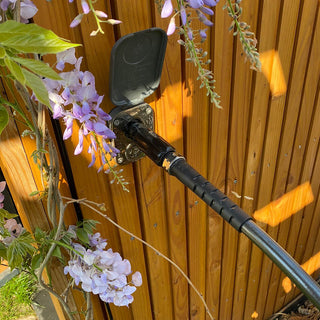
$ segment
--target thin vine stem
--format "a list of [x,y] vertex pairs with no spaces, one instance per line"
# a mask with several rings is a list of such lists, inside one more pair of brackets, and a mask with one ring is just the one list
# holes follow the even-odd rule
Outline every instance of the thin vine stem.
[[[84,205],[100,215],[111,223],[115,226],[120,230],[127,234],[134,239],[138,240],[140,242],[152,250],[158,255],[160,256],[168,262],[175,268],[179,271],[179,272],[185,279],[195,292],[198,296],[203,304],[208,315],[211,320],[215,320],[214,319],[205,300],[202,295],[183,270],[173,261],[154,247],[144,240],[129,231],[117,223],[105,214],[104,214],[99,210],[92,206],[86,199],[81,199],[77,200],[68,197],[62,196],[62,199],[68,200],[67,204],[77,202]],[[96,206],[99,206],[99,204],[95,203]],[[92,201],[89,202],[92,203]]]
[[[52,294],[56,297],[63,307],[67,315],[70,320],[74,320],[74,318],[70,309],[66,302],[63,299],[60,295],[51,288],[45,284],[42,278],[42,273],[43,275],[44,270],[48,263],[57,245],[54,241],[53,241],[48,252],[40,266],[38,271],[37,274],[37,278],[40,286]],[[63,224],[64,214],[66,206],[64,205],[62,199],[60,202],[60,213],[58,225],[56,233],[54,239],[56,241],[58,240],[63,227]]]

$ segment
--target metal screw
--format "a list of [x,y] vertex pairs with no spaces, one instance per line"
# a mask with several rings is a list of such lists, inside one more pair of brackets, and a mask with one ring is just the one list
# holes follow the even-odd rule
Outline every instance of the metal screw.
[[120,122],[117,118],[116,120],[114,120],[113,124],[114,122],[114,126],[119,126]]
[[117,161],[119,164],[123,163],[124,159],[122,157],[118,157],[117,160]]

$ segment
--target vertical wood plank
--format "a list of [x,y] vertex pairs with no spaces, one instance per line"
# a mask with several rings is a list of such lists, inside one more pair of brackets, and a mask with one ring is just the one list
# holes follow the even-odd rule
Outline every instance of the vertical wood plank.
[[[250,130],[248,138],[249,144],[247,152],[247,158],[245,166],[244,177],[242,208],[250,215],[254,212],[254,200],[257,196],[258,179],[263,150],[264,136],[268,110],[270,93],[268,81],[262,73],[257,73],[255,79],[253,91],[254,90],[252,113],[250,121]],[[250,240],[242,234],[239,239],[237,266],[237,270],[235,282],[233,309],[233,319],[243,319],[247,287],[248,272],[250,260],[251,244]],[[280,0],[276,2],[267,0],[263,2],[261,22],[261,31],[257,36],[259,40],[259,50],[260,54],[270,55],[271,60],[276,43],[279,14],[281,4]]]
[[[182,91],[181,48],[177,42],[179,36],[175,34],[168,38],[167,49],[160,84],[160,99],[157,103],[156,113],[157,127],[158,133],[171,144],[174,146],[177,152],[183,154],[183,123],[182,112],[183,106]],[[169,239],[170,257],[187,275],[187,246],[186,223],[185,197],[184,186],[175,178],[165,174],[164,178],[165,184],[167,219],[169,234]],[[188,319],[189,313],[189,306],[188,283],[175,268],[171,267],[171,281],[173,296],[173,319]],[[170,19],[161,19],[156,7],[154,11],[156,26],[160,27],[166,30]]]
[[[261,165],[257,198],[255,202],[258,209],[263,207],[268,204],[271,200],[272,189],[275,171],[277,154],[279,145],[285,102],[285,95],[271,100],[268,113],[267,125],[265,133],[265,139],[262,156],[263,156]],[[265,301],[268,284],[268,280],[270,268],[261,269],[267,258],[263,255],[262,251],[255,246],[252,246],[250,265],[247,287],[245,312],[244,319],[250,318],[252,314],[256,311],[259,317],[262,317],[263,310],[257,309],[256,304],[257,299],[261,299],[261,302]],[[298,18],[300,1],[284,1],[282,10],[281,23],[279,31],[279,38],[277,48],[282,65],[284,76],[287,82],[289,77],[292,53],[295,36],[295,31]],[[266,229],[267,225],[259,224],[262,228]]]
[[[198,72],[192,63],[187,62],[183,65],[185,72],[185,77],[183,85],[183,99],[184,143],[184,154],[189,164],[205,177],[207,176],[208,138],[208,114],[209,102],[204,88],[199,90],[200,83],[195,79],[198,77]],[[205,204],[200,201],[198,197],[189,190],[187,190],[187,219],[188,253],[188,265],[189,277],[202,295],[205,295],[206,279],[206,253],[207,209]],[[189,313],[190,319],[197,320],[205,319],[205,310],[201,301],[194,291],[190,290],[189,295],[190,302]],[[191,26],[195,30],[199,30],[203,27],[195,16]],[[209,45],[206,41],[201,47],[210,54]]]
[[[246,147],[248,126],[251,104],[251,91],[253,72],[243,60],[243,50],[238,40],[236,44],[235,61],[233,79],[233,89],[231,105],[232,106],[229,136],[227,178],[227,194],[236,204],[240,205],[240,199],[233,194],[232,191],[242,196],[243,172],[245,167]],[[232,319],[234,315],[232,311],[233,302],[234,284],[235,279],[238,244],[238,232],[226,224],[223,242],[222,275],[220,313],[220,319]],[[259,6],[259,2],[253,3],[241,3],[243,10],[243,15],[240,17],[249,24],[254,33],[256,30],[257,17]]]
[[[230,104],[232,67],[233,61],[233,44],[234,38],[228,30],[230,25],[230,17],[223,11],[222,6],[225,4],[221,2],[216,6],[214,22],[215,24],[211,40],[212,44],[211,49],[211,55],[214,65],[214,76],[216,80],[216,91],[221,97],[221,101],[222,109],[218,109],[214,106],[210,106],[209,112],[210,118],[209,135],[208,176],[208,180],[223,192],[225,192],[226,180],[226,166],[228,139],[228,135]],[[217,214],[209,211],[207,222],[207,255],[206,298],[210,311],[215,319],[219,319],[220,289],[221,281],[222,248],[223,230],[224,220]]]
[[[167,219],[166,218],[166,208],[164,200],[164,182],[162,169],[159,168],[148,159],[144,158],[135,165],[136,183],[141,221],[143,228],[143,234],[146,240],[164,254],[169,255]],[[172,299],[172,293],[170,271],[168,263],[149,249],[146,249],[147,259],[152,310],[153,314],[156,319],[171,319],[173,316]],[[124,23],[120,25],[120,32],[121,36],[131,32],[139,31],[153,26],[152,19],[150,2],[131,1],[130,6],[124,5],[124,1],[115,1],[119,18],[125,22],[130,20],[130,23]],[[155,98],[155,94],[147,100],[151,101]],[[151,104],[155,109],[155,103]]]
[[[310,141],[309,136],[313,130],[313,120],[315,119],[316,111],[316,106],[315,101],[320,75],[320,15],[318,15],[311,53],[309,59],[308,71],[305,80],[303,96],[301,103],[301,107],[292,154],[292,157],[288,174],[286,192],[289,192],[300,184],[311,180],[311,175],[306,175],[303,169],[314,166],[315,158],[308,157],[306,153],[307,147]],[[301,212],[295,214],[290,220],[290,226],[288,221],[287,230],[279,229],[283,239],[287,238],[285,249],[293,256],[296,245],[296,236],[299,232],[302,217]],[[283,305],[286,295],[280,284],[282,282],[280,279],[275,309],[279,309]],[[307,151],[314,153],[312,149]],[[306,232],[307,230],[301,231]]]

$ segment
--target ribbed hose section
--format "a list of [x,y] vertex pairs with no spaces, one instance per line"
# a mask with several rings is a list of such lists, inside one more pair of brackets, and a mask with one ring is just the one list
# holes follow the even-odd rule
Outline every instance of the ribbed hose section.
[[215,187],[195,170],[188,164],[184,158],[180,158],[173,162],[169,169],[169,174],[174,176],[201,198],[207,204],[220,215],[238,231],[241,232],[241,226],[247,221],[252,218],[246,213],[238,206],[229,199],[228,197]]

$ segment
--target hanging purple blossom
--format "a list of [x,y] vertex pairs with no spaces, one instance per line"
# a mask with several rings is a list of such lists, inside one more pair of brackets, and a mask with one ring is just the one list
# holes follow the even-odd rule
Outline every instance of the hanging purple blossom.
[[[87,292],[91,292],[94,294],[98,294],[101,300],[109,303],[113,303],[117,306],[127,306],[134,301],[132,294],[136,291],[136,287],[142,285],[142,278],[140,272],[135,272],[130,283],[127,278],[132,272],[130,263],[127,259],[123,259],[119,253],[111,251],[113,249],[104,250],[107,244],[106,240],[100,237],[100,232],[93,235],[89,234],[90,248],[86,248],[78,243],[71,243],[75,251],[72,257],[68,262],[68,264],[64,269],[64,273],[70,275],[74,280],[76,285],[81,285],[82,289]],[[76,226],[72,226],[70,230],[72,234],[76,235]]]
[[[52,107],[54,119],[62,118],[66,126],[63,136],[64,141],[68,139],[73,135],[73,127],[74,121],[78,122],[80,126],[79,133],[79,140],[74,152],[75,155],[80,154],[83,150],[84,137],[89,137],[90,141],[88,152],[91,156],[91,161],[89,167],[93,166],[97,158],[96,154],[98,152],[102,163],[106,165],[105,157],[108,155],[113,157],[120,151],[109,145],[108,140],[116,138],[114,132],[108,128],[107,121],[111,120],[111,116],[100,107],[103,97],[98,94],[95,87],[95,79],[92,73],[87,71],[83,72],[80,69],[82,58],[76,59],[74,49],[70,49],[57,55],[57,68],[62,71],[66,63],[74,65],[74,71],[59,73],[62,80],[56,81],[48,79],[43,79],[49,94],[49,99]],[[100,141],[100,148],[97,148],[96,138]]]

